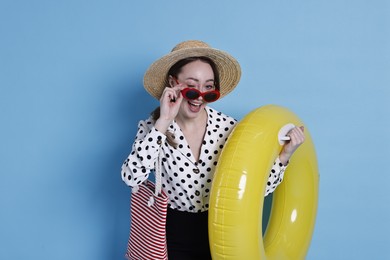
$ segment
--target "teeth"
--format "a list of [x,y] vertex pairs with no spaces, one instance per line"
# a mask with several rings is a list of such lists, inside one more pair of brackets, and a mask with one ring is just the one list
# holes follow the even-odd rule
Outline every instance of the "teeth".
[[189,102],[191,105],[196,106],[201,106],[201,104],[197,104],[190,102]]

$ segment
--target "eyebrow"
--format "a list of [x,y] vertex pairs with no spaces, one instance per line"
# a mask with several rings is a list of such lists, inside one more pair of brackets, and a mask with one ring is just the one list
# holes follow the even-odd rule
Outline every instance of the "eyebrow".
[[[192,80],[198,82],[199,82],[199,80],[195,78],[189,77],[184,80]],[[206,80],[206,82],[213,82],[216,80],[212,79],[208,79],[210,80]]]

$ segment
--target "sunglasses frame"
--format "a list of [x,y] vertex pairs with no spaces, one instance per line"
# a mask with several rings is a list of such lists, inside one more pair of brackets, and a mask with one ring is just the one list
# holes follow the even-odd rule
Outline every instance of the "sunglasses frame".
[[[193,100],[197,99],[201,96],[205,102],[206,101],[208,103],[214,102],[219,99],[220,95],[220,93],[218,90],[214,90],[205,92],[201,92],[197,89],[193,88],[186,88],[182,90],[181,91],[181,92],[184,98],[188,100]],[[187,94],[189,92],[194,92],[196,93],[196,97],[192,98],[188,97]],[[207,95],[209,95],[212,94],[215,98],[207,100]]]
[[[181,91],[181,92],[184,98],[185,98],[188,100],[194,100],[200,97],[200,95],[203,99],[204,100],[209,103],[217,101],[220,97],[220,91],[218,90],[217,89],[205,92],[202,92],[194,88],[193,88],[188,87],[182,90]],[[185,95],[190,91],[194,91],[195,93],[196,91],[197,97],[194,98],[190,98]],[[216,95],[216,98],[211,100],[211,101],[206,100],[207,98],[205,100],[206,95],[209,95],[207,94],[212,94]],[[180,84],[177,78],[175,76],[174,78],[177,84]]]

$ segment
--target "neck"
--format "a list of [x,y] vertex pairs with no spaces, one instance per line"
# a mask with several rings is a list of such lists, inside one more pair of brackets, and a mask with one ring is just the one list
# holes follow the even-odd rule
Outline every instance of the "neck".
[[182,130],[189,129],[200,128],[204,127],[204,123],[206,122],[207,118],[207,113],[205,109],[203,109],[200,114],[196,117],[194,118],[190,118],[179,115],[176,117],[176,121]]

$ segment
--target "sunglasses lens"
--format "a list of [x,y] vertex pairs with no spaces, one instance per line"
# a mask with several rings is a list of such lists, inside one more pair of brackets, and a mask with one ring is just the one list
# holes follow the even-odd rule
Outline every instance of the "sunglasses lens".
[[195,90],[188,90],[187,92],[186,90],[185,97],[188,99],[197,99],[199,96],[199,92],[198,92]]
[[216,92],[212,92],[210,93],[206,93],[204,96],[204,100],[207,102],[212,102],[218,99],[218,96]]

